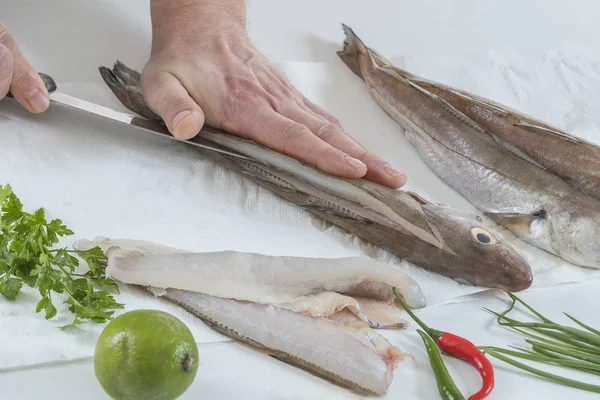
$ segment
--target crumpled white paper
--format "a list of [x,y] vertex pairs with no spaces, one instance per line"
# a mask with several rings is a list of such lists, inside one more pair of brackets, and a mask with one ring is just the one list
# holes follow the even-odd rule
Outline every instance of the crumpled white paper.
[[[44,206],[50,218],[60,217],[76,234],[63,243],[100,236],[146,240],[192,251],[215,251],[228,249],[276,255],[331,257],[366,255],[382,260],[406,272],[419,282],[430,305],[469,300],[466,296],[482,289],[462,285],[404,262],[336,227],[319,220],[233,172],[200,158],[192,146],[128,129],[104,120],[59,107],[53,107],[42,115],[32,116],[22,110],[10,99],[0,103],[0,182],[11,184],[28,211]],[[600,115],[600,99],[595,95],[600,89],[600,63],[598,57],[581,49],[573,49],[572,53],[552,52],[537,60],[515,51],[495,52],[478,59],[444,58],[434,56],[394,60],[412,72],[482,94],[541,118],[566,130],[596,142],[600,139],[595,115]],[[467,201],[441,181],[428,169],[405,138],[399,126],[378,107],[362,82],[341,63],[329,64],[289,62],[279,67],[306,96],[335,115],[352,135],[366,147],[407,172],[409,179],[406,189],[415,191],[431,201],[442,202],[464,211],[476,211]],[[0,346],[0,370],[92,356],[96,339],[104,325],[88,324],[66,331],[57,329],[72,317],[61,308],[55,320],[48,321],[33,311],[39,295],[27,287],[15,302],[0,301],[0,333],[7,346]],[[498,227],[524,251],[534,270],[535,279],[532,289],[600,277],[600,271],[570,265],[543,251],[528,245]],[[181,318],[192,330],[198,343],[227,340],[178,307],[134,289],[124,288],[118,300],[126,304],[126,310],[149,308],[166,310]],[[125,110],[104,85],[58,82],[60,91],[118,109]]]

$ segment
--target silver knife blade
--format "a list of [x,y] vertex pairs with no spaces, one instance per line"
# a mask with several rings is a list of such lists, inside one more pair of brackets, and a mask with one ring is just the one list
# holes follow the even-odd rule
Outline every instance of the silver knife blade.
[[62,105],[70,108],[82,111],[120,123],[137,128],[142,131],[168,137],[175,140],[243,159],[254,161],[253,159],[231,150],[227,150],[219,146],[197,136],[188,140],[182,140],[173,136],[164,125],[154,121],[115,110],[93,103],[73,97],[64,93],[55,91],[49,94],[51,103]]

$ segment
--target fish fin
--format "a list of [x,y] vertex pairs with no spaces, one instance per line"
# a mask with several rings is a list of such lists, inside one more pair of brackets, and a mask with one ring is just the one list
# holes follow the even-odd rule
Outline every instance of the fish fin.
[[484,98],[473,96],[466,92],[455,89],[446,85],[443,85],[426,79],[417,77],[413,77],[412,80],[416,83],[425,88],[429,87],[433,87],[437,89],[451,93],[456,96],[461,98],[466,101],[477,105],[488,110],[497,114],[504,115],[509,115],[512,113],[510,111],[504,108],[499,105],[493,103]]
[[377,66],[382,67],[391,67],[395,69],[397,68],[393,66],[392,62],[387,59],[382,55],[374,49],[370,48],[367,48],[373,60]]
[[359,77],[364,80],[364,78],[361,66],[360,56],[367,57],[374,66],[376,65],[369,50],[359,37],[354,32],[349,26],[342,24],[342,26],[345,36],[343,46],[343,50],[337,52],[338,55],[349,68]]
[[511,115],[510,111],[507,110],[499,106],[485,100],[481,98],[476,98],[460,91],[449,88],[445,89],[457,96],[476,104],[493,112],[502,115]]
[[531,214],[505,213],[483,213],[495,222],[515,232],[520,232],[528,234],[531,233],[531,224],[536,220],[545,218],[546,214],[545,210],[540,210]]
[[[448,102],[430,91],[417,84],[413,78],[406,76],[402,76],[401,78],[412,87],[417,90],[426,95],[436,102],[450,113],[456,118],[465,124],[481,133],[488,134],[490,133],[476,122],[460,111],[453,106]],[[395,75],[399,76],[398,74]]]
[[[519,119],[523,114],[479,96],[472,95],[467,92],[443,85],[424,79],[417,77],[411,77],[411,80],[424,88],[428,86],[434,87],[440,90],[448,92],[469,102],[485,109],[498,115],[505,116],[511,116]],[[523,121],[515,123],[512,125],[537,133],[554,134],[569,142],[579,144],[585,141],[575,136],[543,123],[539,123],[532,117],[524,116],[528,119],[534,120],[530,122]]]
[[[447,252],[453,255],[457,255],[451,248],[447,246],[441,234],[436,226],[430,222],[430,221],[426,216],[425,218],[425,222],[430,231],[433,237],[442,245],[438,247]],[[432,203],[421,196],[414,192],[409,191],[405,191],[406,194],[422,206],[425,205]],[[424,212],[423,214],[425,216],[427,215]]]
[[521,122],[515,123],[513,125],[527,130],[536,133],[553,134],[571,143],[580,144],[584,143],[584,141],[572,135],[554,128],[539,125],[526,122]]
[[452,89],[445,88],[425,80],[410,78],[405,78],[410,85],[424,93],[429,95],[441,104],[448,110],[452,112],[455,116],[465,123],[479,131],[481,133],[489,135],[496,143],[512,154],[545,171],[547,169],[514,145],[502,139],[476,122],[450,104],[450,103],[426,89],[426,85],[429,85],[449,91],[467,100],[478,104],[493,112],[500,113],[508,116],[509,112],[489,103],[484,102]]
[[130,69],[120,62],[116,62],[113,70],[103,66],[99,67],[99,71],[103,79],[117,98],[126,108],[143,117],[152,120],[162,122],[162,118],[153,112],[145,103],[141,89],[138,84],[129,85],[128,83],[135,83],[135,75],[137,72]]
[[121,81],[127,85],[132,86],[136,86],[141,88],[141,75],[139,72],[132,69],[128,67],[120,61],[118,59],[113,66],[113,72],[118,76]]
[[488,135],[489,135],[493,138],[495,142],[501,146],[506,150],[512,154],[539,168],[543,170],[547,170],[544,166],[540,164],[531,157],[526,154],[515,145],[507,141],[502,139],[495,134],[487,130]]

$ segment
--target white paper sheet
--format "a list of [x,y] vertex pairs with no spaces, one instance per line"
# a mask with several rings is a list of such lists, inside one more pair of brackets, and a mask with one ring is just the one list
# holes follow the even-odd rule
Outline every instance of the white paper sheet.
[[[336,257],[367,254],[404,270],[420,282],[430,305],[467,300],[464,296],[481,289],[462,285],[403,262],[340,229],[327,224],[230,171],[199,158],[193,147],[166,139],[121,129],[110,123],[68,110],[54,108],[39,116],[28,115],[10,100],[0,103],[0,183],[10,183],[28,210],[45,206],[50,218],[60,217],[77,234],[64,242],[99,236],[151,240],[166,245],[197,251],[235,250],[277,255]],[[600,99],[595,95],[600,88],[600,64],[597,55],[576,48],[567,53],[551,51],[538,60],[512,50],[493,53],[465,62],[459,57],[418,57],[394,60],[412,72],[483,94],[534,115],[582,137],[598,142],[599,131],[595,117],[600,109]],[[400,128],[373,101],[363,83],[341,63],[290,63],[280,64],[281,69],[304,94],[336,116],[353,136],[371,150],[409,173],[407,189],[416,191],[429,200],[443,202],[462,210],[475,211],[468,202],[442,182],[427,168],[404,137]],[[57,329],[70,318],[62,314],[54,321],[45,321],[42,315],[31,312],[37,300],[35,291],[27,290],[15,303],[0,301],[0,331],[4,341],[21,345],[0,347],[0,369],[19,367],[91,356],[101,326],[91,324],[65,333]],[[535,279],[533,288],[600,277],[600,271],[571,266],[544,252],[515,239],[518,246],[525,250],[534,269]],[[165,302],[125,290],[119,300],[126,303],[127,310],[142,308],[165,309],[182,318],[192,328],[197,341],[202,343],[226,340],[186,313]],[[104,85],[58,81],[59,90],[112,107],[123,109]]]

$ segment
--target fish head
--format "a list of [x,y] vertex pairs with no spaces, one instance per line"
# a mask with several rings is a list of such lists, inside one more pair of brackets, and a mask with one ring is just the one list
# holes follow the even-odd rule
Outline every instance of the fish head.
[[449,207],[440,207],[430,203],[423,208],[437,228],[445,243],[456,255],[447,255],[447,265],[454,270],[453,274],[461,278],[455,280],[478,286],[509,291],[519,291],[527,289],[533,281],[533,275],[529,263],[521,252],[512,244],[493,231],[493,223],[488,219],[477,214],[463,213]]
[[[600,268],[600,223],[600,203],[596,204],[595,200],[588,206],[578,206],[578,202],[570,202],[567,209],[566,207],[557,212],[548,212],[545,221],[538,221],[540,230],[545,222],[545,227],[548,232],[548,236],[551,240],[550,246],[559,256],[572,263],[580,266],[596,268]],[[536,226],[532,224],[532,230],[536,230]]]

